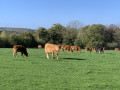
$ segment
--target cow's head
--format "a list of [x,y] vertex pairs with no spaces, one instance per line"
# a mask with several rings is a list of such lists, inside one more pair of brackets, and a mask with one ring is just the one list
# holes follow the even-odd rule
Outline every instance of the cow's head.
[[24,52],[25,56],[28,57],[28,53],[26,52]]

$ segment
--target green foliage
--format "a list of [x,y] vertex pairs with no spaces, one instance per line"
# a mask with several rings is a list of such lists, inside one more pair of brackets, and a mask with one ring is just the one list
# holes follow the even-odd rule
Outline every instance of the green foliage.
[[[113,25],[106,26],[99,24],[88,25],[83,27],[80,27],[83,25],[78,22],[79,21],[73,21],[75,22],[71,22],[70,25],[65,27],[58,23],[54,24],[53,25],[52,27],[47,29],[43,27],[38,28],[38,29],[33,32],[25,30],[25,33],[23,29],[24,28],[1,28],[0,29],[3,29],[1,33],[0,31],[0,38],[1,44],[0,42],[0,47],[11,47],[16,44],[20,44],[25,46],[28,47],[37,47],[38,44],[42,45],[43,48],[46,43],[61,44],[63,44],[79,46],[83,48],[85,48],[87,46],[91,47],[95,47],[99,45],[103,45],[104,46],[108,49],[110,48],[119,47],[120,49],[120,28],[118,26],[111,24]],[[4,31],[6,31],[5,29],[8,31],[10,30],[10,32],[13,30],[13,31],[14,32],[14,30],[19,30],[19,34],[18,32],[13,33],[9,33]],[[23,33],[20,33],[21,32]]]
[[88,28],[87,34],[86,38],[87,36],[87,43],[88,41],[87,46],[95,47],[99,45],[104,45],[105,37],[105,26],[98,24],[99,25],[94,24]]
[[34,37],[32,33],[28,32],[22,32],[24,33],[20,33],[19,35],[20,41],[21,39],[21,44],[27,47],[32,47],[36,46],[35,38]]
[[3,48],[8,47],[10,46],[8,40],[8,36],[9,36],[4,30],[0,35],[1,40],[0,44],[1,42],[1,47],[5,47]]
[[74,45],[74,41],[75,41],[77,35],[77,31],[73,29],[67,29],[67,30],[63,32],[63,39],[62,44],[70,45]]
[[62,33],[65,29],[62,25],[58,24],[53,24],[53,26],[52,27],[48,29],[48,36],[49,34],[48,38],[48,42],[51,43],[57,44],[61,44],[63,39]]
[[105,41],[105,26],[104,26],[100,24],[94,24],[91,26],[87,26],[81,29],[78,34],[77,38],[81,40],[80,41],[84,44],[82,45],[90,47],[95,47],[99,45],[104,45]]
[[49,29],[54,30],[58,33],[60,33],[60,31],[64,31],[65,28],[63,28],[65,27],[60,24],[58,22],[57,24],[53,24],[53,26]]
[[0,48],[4,47],[4,42],[0,36]]
[[114,38],[116,43],[117,43],[117,46],[115,46],[120,48],[120,30],[118,30],[114,33],[114,37],[112,38]]
[[85,45],[86,47],[85,36],[85,32],[81,30],[80,30],[77,35],[77,39],[76,37],[74,44],[77,46],[79,46],[83,48]]
[[114,50],[117,46],[118,48],[118,43],[114,42],[110,43],[107,43],[107,45],[109,48]]
[[0,36],[2,37],[0,38],[7,38],[7,35],[5,31],[3,31]]
[[9,41],[12,46],[14,45],[21,44],[20,41],[20,39],[17,34],[13,33],[9,35]]
[[38,43],[38,44],[43,45],[48,42],[48,35],[49,37],[47,30],[45,28],[41,27],[35,31],[34,30],[34,34],[33,34],[35,38]]
[[87,45],[88,41],[87,40],[87,36],[86,38],[87,34],[87,31],[89,27],[89,25],[83,27],[78,31],[77,38],[75,40],[75,42],[74,42],[76,46],[79,46],[83,48]]

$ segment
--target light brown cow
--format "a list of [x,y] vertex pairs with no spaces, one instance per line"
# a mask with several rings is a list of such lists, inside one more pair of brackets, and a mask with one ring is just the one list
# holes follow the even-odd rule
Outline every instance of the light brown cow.
[[71,47],[72,46],[66,45],[61,45],[61,51],[67,50],[67,52],[71,52],[72,54],[73,51]]
[[49,55],[47,54],[51,53],[52,55],[52,60],[53,58],[54,53],[55,54],[57,58],[58,61],[58,55],[59,45],[56,45],[47,43],[46,45],[45,43],[45,52],[47,56],[48,60],[49,59]]
[[120,49],[119,48],[115,48],[115,51],[120,51]]
[[90,51],[90,54],[91,52],[93,49],[94,48],[87,47],[86,46],[85,51],[87,55],[87,51]]
[[42,49],[42,46],[40,45],[38,45],[38,48]]
[[23,56],[23,53],[27,58],[28,56],[28,54],[25,46],[19,45],[14,45],[13,48],[13,58],[15,53],[17,58],[17,52],[21,52],[21,56]]

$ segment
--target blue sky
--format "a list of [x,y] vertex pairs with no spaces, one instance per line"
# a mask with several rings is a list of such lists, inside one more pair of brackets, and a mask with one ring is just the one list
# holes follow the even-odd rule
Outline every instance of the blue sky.
[[27,28],[36,29],[40,27],[50,28],[53,24],[58,23],[59,23],[64,26],[68,25],[68,23],[72,21],[77,20],[81,22],[85,25],[92,24],[102,24],[106,25],[113,24],[120,24],[120,0],[0,0],[0,27],[12,27],[23,28]]

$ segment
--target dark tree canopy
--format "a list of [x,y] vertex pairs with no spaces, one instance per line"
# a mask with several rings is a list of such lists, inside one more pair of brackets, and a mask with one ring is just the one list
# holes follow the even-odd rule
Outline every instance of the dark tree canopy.
[[0,46],[1,48],[6,47],[6,48],[11,47],[16,44],[20,44],[30,48],[37,47],[38,44],[42,45],[44,48],[44,45],[47,43],[60,44],[72,45],[79,46],[83,48],[87,47],[85,46],[91,47],[95,47],[99,45],[105,46],[108,49],[114,49],[115,47],[119,47],[120,49],[120,27],[116,25],[110,24],[112,25],[107,26],[100,24],[95,24],[91,25],[81,26],[81,24],[77,22],[71,22],[70,25],[69,25],[65,27],[58,23],[54,24],[53,25],[52,27],[47,29],[43,27],[39,27],[37,30],[18,33],[16,33],[12,32],[12,33],[4,31],[0,31]]

